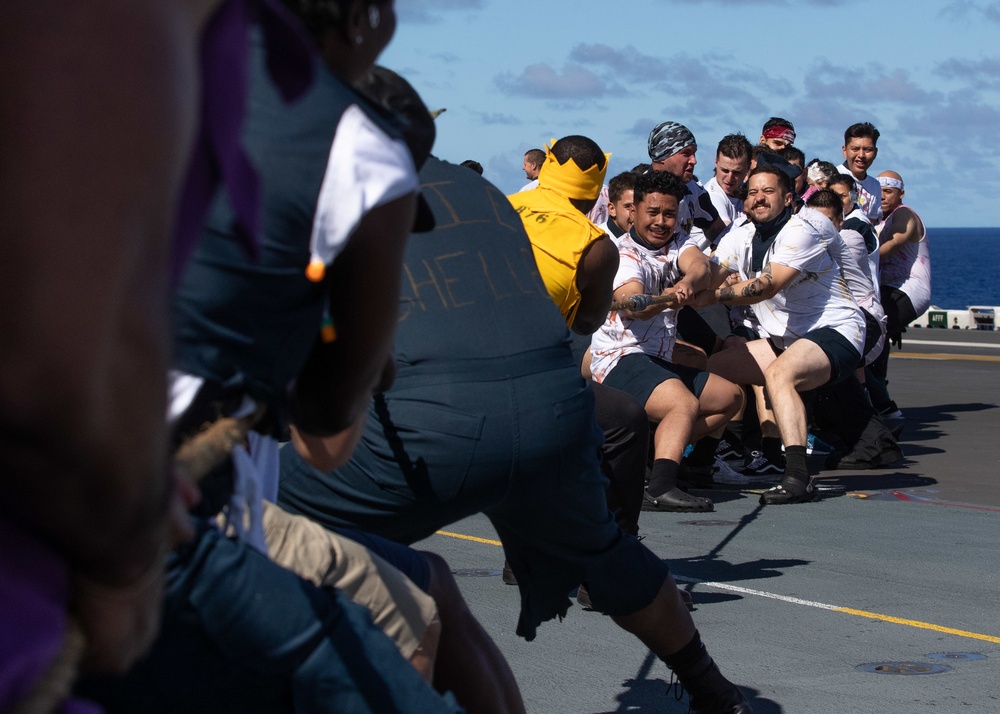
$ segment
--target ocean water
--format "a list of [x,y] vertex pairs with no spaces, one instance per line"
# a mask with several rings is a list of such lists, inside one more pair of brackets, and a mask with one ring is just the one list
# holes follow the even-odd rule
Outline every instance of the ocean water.
[[929,228],[928,232],[931,260],[932,282],[932,305],[946,309],[964,309],[971,305],[1000,306],[1000,280],[993,271],[1000,265],[1000,228]]

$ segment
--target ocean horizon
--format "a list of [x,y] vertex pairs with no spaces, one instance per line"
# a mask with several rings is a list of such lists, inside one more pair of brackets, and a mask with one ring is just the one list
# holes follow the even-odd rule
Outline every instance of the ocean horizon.
[[932,280],[932,306],[945,309],[960,310],[974,305],[1000,306],[1000,281],[992,274],[993,266],[1000,264],[1000,227],[970,228],[928,227]]

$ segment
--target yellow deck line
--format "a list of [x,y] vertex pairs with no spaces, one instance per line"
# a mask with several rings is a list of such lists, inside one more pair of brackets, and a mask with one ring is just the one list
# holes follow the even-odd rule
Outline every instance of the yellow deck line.
[[502,542],[495,540],[487,539],[461,534],[442,531],[437,531],[436,534],[454,538],[503,547],[502,546]]
[[[968,631],[872,612],[808,601],[726,584],[703,581],[693,578],[678,576],[676,580],[692,583],[764,597],[799,605],[803,605],[851,615],[915,628],[928,630],[960,637],[1000,644],[1000,637]],[[496,546],[503,546],[500,541],[438,530],[439,535]]]
[[836,607],[834,611],[871,619],[923,629],[931,630],[937,632],[999,644],[1000,644],[1000,637],[954,629],[923,622],[899,618],[881,614],[848,608]]
[[902,353],[894,352],[889,356],[894,359],[904,359],[945,360],[973,361],[980,362],[1000,362],[1000,356],[990,355],[964,355],[941,353]]

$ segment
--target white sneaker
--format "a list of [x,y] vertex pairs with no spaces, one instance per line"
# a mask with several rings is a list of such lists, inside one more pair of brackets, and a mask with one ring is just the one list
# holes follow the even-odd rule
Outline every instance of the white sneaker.
[[718,484],[733,485],[746,485],[750,483],[750,478],[737,472],[718,456],[715,460],[713,468],[713,481]]

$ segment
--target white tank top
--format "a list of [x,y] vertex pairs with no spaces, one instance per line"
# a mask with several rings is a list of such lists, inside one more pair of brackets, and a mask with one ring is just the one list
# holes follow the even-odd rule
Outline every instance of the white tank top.
[[[920,222],[920,237],[918,242],[908,241],[892,255],[882,258],[880,265],[881,283],[899,289],[910,298],[917,315],[921,314],[931,306],[931,267],[926,226],[914,210],[913,212]],[[879,228],[879,236],[889,236],[893,231],[894,221],[902,205],[887,216]]]

